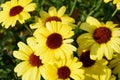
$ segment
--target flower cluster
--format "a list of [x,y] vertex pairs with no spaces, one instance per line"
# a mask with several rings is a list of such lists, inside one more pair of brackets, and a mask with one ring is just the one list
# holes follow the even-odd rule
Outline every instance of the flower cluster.
[[[113,22],[114,21],[109,21],[103,22],[92,16],[87,16],[85,21],[81,22],[79,26],[75,23],[76,20],[72,17],[67,14],[66,12],[67,8],[66,6],[61,6],[58,10],[56,7],[52,6],[53,7],[49,7],[48,11],[42,10],[39,11],[39,15],[38,16],[34,16],[34,22],[33,22],[29,24],[29,29],[33,30],[33,31],[32,35],[27,37],[25,41],[27,43],[20,41],[17,43],[18,49],[13,51],[13,56],[22,61],[14,67],[14,72],[18,74],[17,75],[19,78],[20,76],[22,80],[43,80],[41,79],[48,80],[113,80],[120,79],[120,30],[119,25]],[[2,23],[2,27],[6,28],[7,29],[11,27],[16,27],[16,23],[25,24],[27,20],[31,18],[31,14],[30,13],[35,11],[37,4],[33,2],[31,1],[33,0],[11,0],[1,5],[2,10],[0,12],[0,22]],[[113,0],[113,2],[116,6],[116,10],[120,10],[120,1],[118,0]],[[83,31],[78,36],[75,31],[76,29]],[[112,0],[104,0],[104,3],[110,3]]]

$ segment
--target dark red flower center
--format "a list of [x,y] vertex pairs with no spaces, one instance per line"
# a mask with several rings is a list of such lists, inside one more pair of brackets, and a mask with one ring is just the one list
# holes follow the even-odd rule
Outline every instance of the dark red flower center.
[[111,30],[105,27],[101,27],[99,28],[98,28],[94,31],[93,36],[94,40],[99,43],[99,44],[108,42],[110,39],[112,35],[111,34]]
[[48,17],[45,22],[45,23],[49,22],[54,21],[58,22],[59,20],[61,23],[61,19],[55,16],[51,16],[53,17]]
[[61,35],[57,33],[54,33],[50,35],[47,37],[46,45],[50,48],[53,49],[59,48],[61,46],[62,42],[62,36]]
[[70,73],[71,73],[69,68],[66,66],[61,67],[59,68],[57,73],[59,78],[64,79],[62,80],[69,78],[70,77]]
[[10,11],[9,15],[11,16],[15,16],[21,12],[23,11],[23,7],[18,5],[19,6],[15,6],[10,9]]
[[90,59],[90,51],[86,51],[82,53],[79,59],[83,64],[84,67],[89,67],[93,65],[94,65],[95,61]]
[[33,66],[37,66],[38,67],[42,65],[43,65],[39,57],[40,56],[37,56],[33,54],[31,54],[29,60],[30,64]]

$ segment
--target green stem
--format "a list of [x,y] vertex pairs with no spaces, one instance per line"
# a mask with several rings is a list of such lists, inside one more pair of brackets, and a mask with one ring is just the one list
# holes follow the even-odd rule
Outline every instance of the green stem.
[[94,12],[98,10],[100,8],[102,1],[103,0],[100,0],[98,3],[98,4],[95,9],[91,11],[88,15],[88,16],[92,16],[90,15],[94,14]]
[[27,25],[28,24],[24,24],[25,28],[29,31],[32,36],[33,32]]
[[117,7],[112,14],[111,18],[114,17],[117,12]]
[[73,4],[72,8],[69,14],[71,16],[73,12],[77,2],[77,0],[75,0]]

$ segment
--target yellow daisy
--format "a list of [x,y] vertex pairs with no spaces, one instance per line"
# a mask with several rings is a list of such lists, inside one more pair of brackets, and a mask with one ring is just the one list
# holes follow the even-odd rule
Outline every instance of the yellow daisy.
[[60,60],[55,63],[56,64],[46,66],[46,67],[43,71],[45,74],[42,76],[46,79],[44,80],[70,80],[72,78],[74,80],[84,80],[84,70],[81,69],[82,65],[82,63],[78,61],[78,58],[74,57],[75,58],[70,58],[66,60],[67,59]]
[[19,42],[18,44],[19,50],[18,51],[14,51],[13,54],[14,57],[23,61],[17,65],[14,69],[14,70],[17,74],[17,76],[22,76],[22,80],[40,80],[41,78],[41,74],[42,76],[41,70],[44,68],[45,60],[39,58],[41,57],[35,55],[34,53],[35,51],[36,43],[35,38],[32,37],[27,39],[27,44],[29,45],[24,44],[23,42]]
[[81,35],[77,38],[77,42],[79,45],[79,49],[80,47],[82,51],[83,50],[89,48],[90,50],[90,58],[94,60],[98,59],[98,60],[102,59],[103,55],[104,56],[108,59],[110,59],[108,60],[112,59],[113,53],[114,51],[120,53],[120,28],[116,27],[117,25],[118,24],[113,24],[113,22],[111,21],[107,21],[106,24],[102,23],[101,23],[96,19],[92,17],[88,17],[85,24],[84,22],[80,27],[80,29],[87,31],[88,32]]
[[19,21],[21,24],[25,22],[25,20],[29,19],[31,17],[29,13],[28,12],[35,10],[36,6],[36,4],[34,3],[30,3],[33,1],[31,0],[10,0],[12,1],[7,1],[7,2],[1,5],[1,6],[3,9],[4,10],[0,11],[0,22],[2,22],[2,26],[6,26],[4,27],[7,28],[10,26],[14,27],[17,21]]
[[90,51],[89,50],[85,50],[81,51],[78,47],[78,51],[77,52],[79,56],[79,59],[83,64],[82,70],[83,68],[85,71],[85,80],[110,80],[111,75],[111,71],[107,66],[107,62],[108,64],[107,60],[104,59],[100,60],[91,60],[90,57]]
[[115,54],[115,55],[111,61],[110,60],[109,67],[113,69],[113,71],[112,71],[116,76],[116,73],[118,77],[120,80],[120,54]]
[[71,44],[73,41],[73,39],[71,38],[74,34],[74,32],[73,32],[71,27],[67,25],[63,24],[61,24],[61,22],[52,21],[47,23],[46,22],[46,27],[41,27],[36,30],[33,35],[36,37],[38,44],[38,46],[35,54],[37,55],[41,55],[41,57],[44,57],[48,59],[51,58],[64,58],[72,55],[73,51],[76,51],[76,47],[75,47]]
[[50,7],[48,11],[48,13],[45,11],[41,10],[40,13],[40,19],[39,17],[35,17],[35,23],[34,23],[29,26],[33,29],[43,26],[48,22],[55,21],[57,21],[58,23],[58,21],[63,23],[64,24],[72,25],[73,26],[72,22],[73,24],[75,21],[71,16],[70,18],[68,14],[65,14],[66,8],[67,7],[63,6],[57,11],[58,10],[54,7]]

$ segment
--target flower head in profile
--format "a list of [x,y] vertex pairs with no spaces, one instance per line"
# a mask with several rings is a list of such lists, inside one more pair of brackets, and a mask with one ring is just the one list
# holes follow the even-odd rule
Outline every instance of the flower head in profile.
[[2,22],[2,26],[6,26],[4,27],[7,28],[11,26],[12,26],[13,28],[18,20],[21,24],[25,22],[25,20],[29,19],[31,17],[29,13],[28,12],[35,10],[36,6],[36,4],[34,3],[30,3],[33,1],[31,0],[10,0],[12,1],[7,1],[7,2],[1,5],[1,6],[3,9],[4,10],[0,11],[0,22]]
[[34,23],[29,26],[33,29],[46,25],[47,22],[55,21],[59,22],[58,21],[63,23],[61,24],[66,24],[74,26],[73,25],[72,23],[76,22],[75,21],[71,16],[70,18],[68,14],[65,14],[66,8],[67,7],[63,6],[58,10],[54,7],[50,7],[48,11],[48,13],[45,11],[41,10],[40,13],[40,19],[39,17],[35,17],[35,23]]
[[106,24],[102,23],[101,23],[96,19],[92,17],[88,17],[85,24],[84,22],[80,27],[80,29],[87,31],[88,32],[81,35],[77,38],[77,42],[79,45],[79,49],[80,47],[82,51],[83,50],[89,48],[90,50],[90,58],[94,60],[98,59],[99,60],[103,58],[104,55],[107,59],[111,60],[109,59],[112,59],[113,53],[114,51],[120,53],[120,28],[116,27],[117,25],[118,24],[113,24],[113,22],[111,21],[107,21]]
[[107,62],[108,64],[107,60],[104,59],[100,60],[94,60],[90,59],[90,51],[89,50],[85,50],[81,51],[78,47],[78,51],[77,52],[79,56],[79,59],[83,64],[82,70],[83,68],[85,71],[85,80],[110,80],[111,75],[111,71],[107,66]]
[[60,60],[55,62],[55,64],[46,66],[46,67],[43,71],[45,74],[42,76],[46,79],[44,80],[70,80],[72,78],[74,80],[84,80],[84,71],[85,70],[81,69],[82,65],[82,63],[77,60],[79,59],[75,57],[73,58],[66,59]]
[[74,32],[73,32],[71,27],[67,25],[63,24],[60,23],[62,22],[51,21],[53,22],[50,22],[46,23],[46,27],[41,27],[36,30],[33,35],[34,35],[37,40],[38,44],[37,50],[36,51],[36,55],[41,55],[41,57],[44,57],[48,59],[51,58],[64,58],[72,55],[74,50],[75,51],[76,51],[76,47],[75,47],[71,44],[73,41],[73,39],[71,38],[74,34]]
[[108,66],[112,69],[114,70],[112,72],[116,75],[117,75],[120,80],[120,54],[115,54],[113,58],[110,62]]
[[34,54],[35,50],[36,43],[35,38],[31,37],[27,39],[27,44],[29,45],[24,44],[23,42],[19,42],[18,44],[19,50],[18,51],[14,51],[13,54],[14,57],[23,61],[19,63],[14,69],[14,70],[17,74],[17,76],[22,76],[22,80],[40,80],[42,74],[41,71],[43,68],[45,62],[46,61],[42,59],[38,56],[37,56]]

